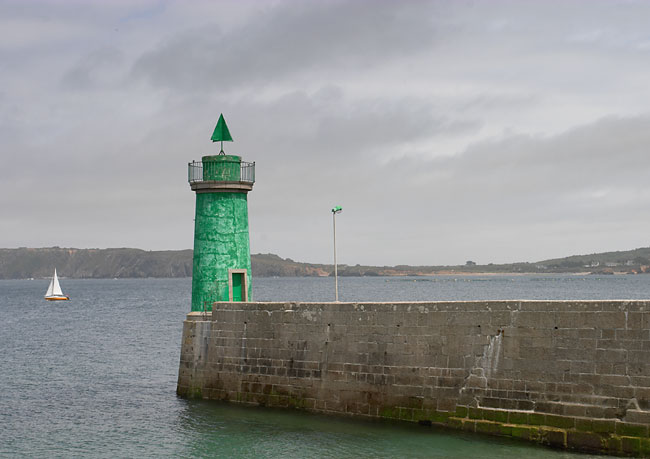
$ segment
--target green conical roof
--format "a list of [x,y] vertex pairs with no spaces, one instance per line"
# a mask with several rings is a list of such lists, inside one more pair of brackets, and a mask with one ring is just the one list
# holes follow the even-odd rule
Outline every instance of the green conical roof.
[[228,128],[224,119],[223,114],[221,114],[218,121],[211,138],[213,142],[222,141],[233,141]]

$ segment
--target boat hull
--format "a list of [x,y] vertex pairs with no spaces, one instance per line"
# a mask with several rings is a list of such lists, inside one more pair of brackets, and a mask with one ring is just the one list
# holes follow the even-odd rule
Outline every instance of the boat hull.
[[53,296],[44,298],[48,301],[62,301],[69,300],[69,297],[65,296]]

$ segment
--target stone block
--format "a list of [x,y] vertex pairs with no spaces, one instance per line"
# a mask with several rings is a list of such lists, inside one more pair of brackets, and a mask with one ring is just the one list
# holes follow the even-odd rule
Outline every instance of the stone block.
[[627,353],[627,359],[626,363],[635,364],[644,364],[650,361],[650,351],[646,350],[628,350]]
[[486,420],[502,423],[508,423],[508,411],[503,410],[483,409],[482,411],[483,419]]
[[531,425],[545,425],[546,414],[534,413],[529,413],[528,416],[528,423]]
[[540,434],[540,442],[547,445],[557,448],[565,448],[567,445],[567,438],[566,440],[567,432],[559,429],[553,429],[541,426],[539,430]]
[[625,416],[625,421],[627,422],[641,424],[650,425],[650,411],[642,410],[638,410],[628,409]]
[[622,443],[620,437],[614,435],[608,436],[610,437],[605,437],[606,447],[607,452],[611,453],[615,455],[622,455]]
[[463,424],[464,420],[458,418],[450,417],[447,421],[445,425],[448,427],[460,430],[463,428]]
[[650,457],[650,438],[641,438],[640,441],[640,455],[643,457]]
[[437,400],[437,409],[440,411],[451,411],[455,409],[456,404],[457,400],[454,396],[454,398],[442,396]]
[[476,430],[476,422],[478,421],[470,420],[463,420],[462,423],[462,430],[470,432],[475,432]]
[[539,430],[537,427],[523,426],[512,426],[511,430],[511,434],[513,438],[517,438],[525,440],[536,440],[539,436]]
[[593,427],[593,431],[597,433],[616,433],[616,420],[594,419],[592,421]]
[[619,349],[597,349],[595,358],[597,362],[612,363],[625,363],[627,358],[627,351]]
[[616,422],[616,434],[620,436],[639,437],[648,437],[648,425],[644,424],[636,424],[625,422]]
[[513,424],[528,424],[528,413],[514,411],[510,411],[508,414],[508,423]]
[[575,426],[576,430],[583,432],[593,432],[594,430],[593,425],[593,421],[592,419],[582,418],[576,418],[575,422]]
[[447,423],[450,417],[452,417],[453,413],[440,411],[437,411],[433,410],[429,418],[433,422],[445,424]]
[[468,416],[468,411],[469,413],[468,407],[462,406],[457,406],[455,410],[454,416],[460,418],[464,418]]
[[567,431],[567,447],[583,451],[601,452],[605,449],[603,445],[603,438],[599,435],[595,433],[576,431]]
[[561,408],[562,407],[558,408],[558,404],[556,402],[542,401],[537,401],[535,404],[535,409],[537,412],[546,413],[552,413],[556,412],[561,409]]
[[641,444],[640,438],[636,437],[625,437],[620,437],[621,443],[621,448],[622,452],[628,455],[636,456],[640,456]]
[[493,435],[501,435],[500,424],[498,423],[489,421],[481,420],[476,420],[475,423],[475,432]]
[[548,414],[545,420],[545,425],[565,429],[575,428],[575,418]]
[[522,311],[515,316],[514,323],[513,325],[520,328],[528,328],[532,329],[539,328],[552,329],[556,324],[555,314],[549,314],[544,312]]
[[567,416],[578,417],[585,417],[587,408],[585,405],[579,404],[563,404],[563,414]]

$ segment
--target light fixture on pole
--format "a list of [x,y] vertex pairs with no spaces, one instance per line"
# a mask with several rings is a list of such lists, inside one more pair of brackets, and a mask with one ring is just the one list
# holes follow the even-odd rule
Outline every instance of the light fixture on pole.
[[342,206],[336,206],[332,208],[333,222],[333,229],[334,251],[334,262],[335,284],[335,301],[338,302],[338,277],[337,268],[336,245],[336,215],[342,212]]

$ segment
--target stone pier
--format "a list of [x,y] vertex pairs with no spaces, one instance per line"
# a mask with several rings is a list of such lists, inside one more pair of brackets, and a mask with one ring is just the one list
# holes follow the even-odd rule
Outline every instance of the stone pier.
[[178,395],[259,405],[289,407],[330,414],[396,419],[486,434],[519,438],[555,447],[621,455],[650,455],[650,301],[513,301],[377,303],[214,303],[212,312],[191,312],[185,321],[178,384]]

